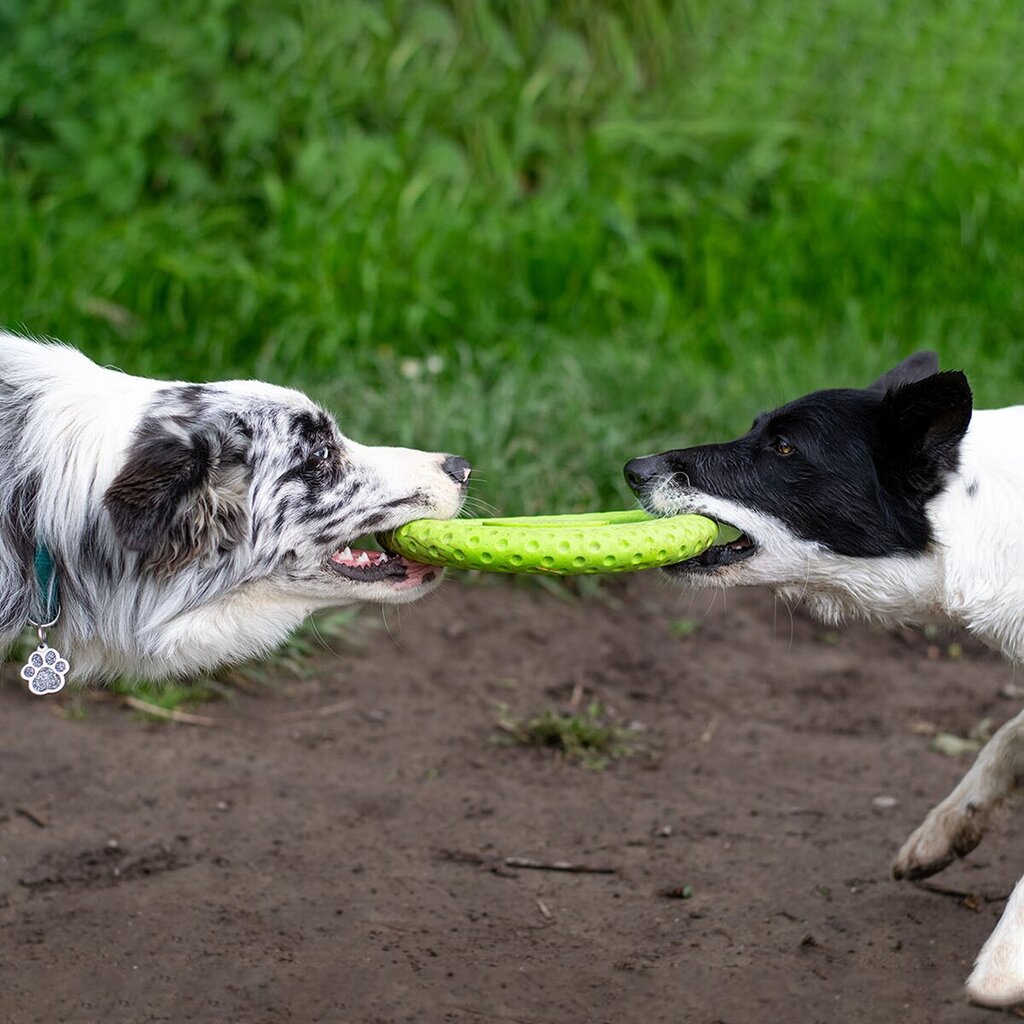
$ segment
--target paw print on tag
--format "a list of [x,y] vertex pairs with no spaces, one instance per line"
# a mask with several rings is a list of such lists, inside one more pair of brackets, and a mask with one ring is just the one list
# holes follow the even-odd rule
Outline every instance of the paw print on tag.
[[20,675],[29,683],[29,689],[33,694],[40,695],[57,692],[64,687],[66,674],[69,670],[69,664],[56,649],[50,648],[44,644],[31,654],[27,663],[22,667]]

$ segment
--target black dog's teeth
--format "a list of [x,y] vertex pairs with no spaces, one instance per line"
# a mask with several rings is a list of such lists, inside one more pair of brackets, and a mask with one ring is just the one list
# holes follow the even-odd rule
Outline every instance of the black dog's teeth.
[[715,545],[707,549],[700,555],[687,561],[663,567],[663,571],[673,575],[705,569],[712,569],[733,564],[751,556],[756,550],[756,543],[747,535],[742,533],[739,538],[725,545]]

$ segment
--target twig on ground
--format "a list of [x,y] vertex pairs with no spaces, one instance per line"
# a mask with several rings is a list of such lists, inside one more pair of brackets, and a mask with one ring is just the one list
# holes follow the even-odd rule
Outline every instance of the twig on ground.
[[351,708],[354,702],[350,700],[343,700],[317,708],[297,710],[283,713],[278,716],[281,720],[296,721],[325,717],[342,712]]
[[443,858],[456,863],[471,864],[487,867],[492,870],[502,867],[517,869],[543,870],[567,873],[594,874],[618,874],[619,868],[611,866],[598,866],[558,861],[546,862],[530,858],[516,857],[487,856],[470,852],[441,849],[440,854]]
[[552,915],[550,911],[542,899],[538,898],[536,901],[539,909],[543,916],[547,919],[551,919]]
[[938,883],[921,880],[915,883],[918,888],[943,896],[958,899],[968,908],[974,910],[979,910],[981,903],[994,903],[1006,901],[1009,897],[1009,893],[992,895],[976,893],[947,886]]
[[48,826],[46,820],[29,808],[22,805],[16,805],[14,809],[16,814],[27,819],[38,828],[44,829]]
[[166,709],[159,706],[129,695],[124,697],[124,703],[134,709],[154,717],[186,724],[208,727],[214,726],[218,724],[215,719],[174,709]]
[[717,729],[719,720],[717,714],[713,714],[701,735],[693,745],[695,746],[708,744],[713,737]]
[[582,680],[577,679],[573,686],[568,706],[572,714],[576,714],[581,706],[584,692],[584,686]]
[[502,862],[508,867],[525,869],[554,871],[570,873],[613,874],[618,873],[618,868],[609,866],[597,866],[581,864],[575,864],[561,861],[549,862],[543,862],[529,858],[511,857],[505,857]]

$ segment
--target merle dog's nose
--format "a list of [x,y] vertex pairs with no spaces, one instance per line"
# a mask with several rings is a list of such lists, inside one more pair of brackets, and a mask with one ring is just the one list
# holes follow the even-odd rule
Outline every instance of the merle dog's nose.
[[442,463],[442,468],[445,473],[460,486],[466,486],[472,471],[470,463],[466,459],[456,456],[450,455],[445,457]]
[[664,469],[660,455],[650,455],[632,459],[625,464],[624,475],[629,486],[636,492],[643,490]]

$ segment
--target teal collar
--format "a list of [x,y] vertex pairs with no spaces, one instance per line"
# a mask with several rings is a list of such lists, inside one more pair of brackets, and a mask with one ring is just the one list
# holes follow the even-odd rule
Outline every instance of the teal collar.
[[51,554],[46,546],[41,544],[36,547],[34,559],[34,568],[39,590],[39,598],[43,616],[42,623],[53,624],[60,612],[58,575]]

